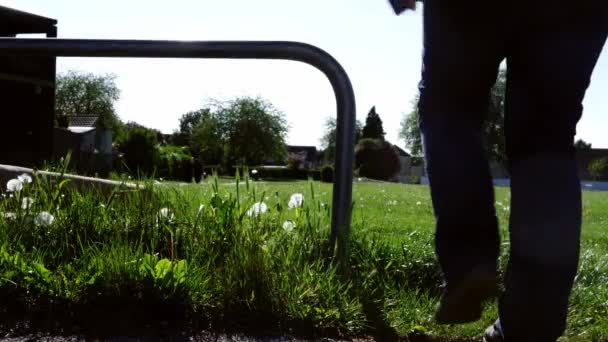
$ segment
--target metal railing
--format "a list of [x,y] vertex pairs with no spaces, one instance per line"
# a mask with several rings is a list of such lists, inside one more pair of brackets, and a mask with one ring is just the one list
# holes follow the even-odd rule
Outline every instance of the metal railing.
[[270,41],[169,41],[121,40],[45,39],[0,38],[0,55],[63,57],[130,57],[153,58],[205,58],[234,59],[277,59],[304,62],[317,68],[327,76],[335,93],[337,108],[337,131],[330,243],[331,251],[338,262],[345,261],[348,253],[348,245],[350,237],[354,151],[354,134],[356,115],[354,94],[351,83],[344,69],[330,54],[314,46],[296,42]]

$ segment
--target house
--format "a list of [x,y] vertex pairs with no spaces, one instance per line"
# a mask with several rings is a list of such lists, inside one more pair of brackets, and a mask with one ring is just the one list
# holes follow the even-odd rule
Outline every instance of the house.
[[411,159],[411,155],[397,145],[393,145],[394,150],[396,151],[399,159],[400,167],[398,173],[394,176],[392,180],[398,182],[403,183],[407,183],[411,181],[412,170]]
[[289,145],[287,146],[289,157],[298,159],[301,162],[300,167],[306,169],[314,169],[318,167],[320,163],[319,160],[319,155],[315,146],[293,146]]
[[[10,56],[0,56],[0,91],[2,95],[3,131],[0,135],[0,164],[10,164],[24,166],[32,166],[39,165],[52,156],[52,147],[54,114],[56,58],[52,57],[18,57]],[[0,37],[16,37],[22,34],[41,34],[47,37],[57,37],[56,20],[2,6],[0,6]]]
[[69,123],[67,128],[55,128],[53,151],[56,158],[64,157],[70,151],[73,165],[79,172],[90,173],[106,174],[112,169],[112,132],[104,128],[100,123],[99,116],[95,115],[73,115],[69,117]]

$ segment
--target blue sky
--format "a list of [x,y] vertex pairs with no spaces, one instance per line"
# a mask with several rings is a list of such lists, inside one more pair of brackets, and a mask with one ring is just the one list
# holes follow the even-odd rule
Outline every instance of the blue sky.
[[[364,120],[369,109],[375,105],[384,122],[389,141],[403,145],[397,136],[402,114],[410,111],[420,74],[422,34],[421,10],[394,17],[387,0],[315,0],[301,1],[271,0],[185,0],[163,1],[154,0],[102,1],[53,0],[0,0],[0,4],[58,19],[59,38],[163,39],[190,40],[293,40],[317,45],[338,59],[351,77],[357,100],[358,118]],[[285,113],[290,126],[288,142],[292,144],[319,145],[325,119],[335,115],[335,103],[330,85],[324,76],[314,68],[297,62],[149,59],[95,59],[63,58],[58,61],[58,72],[74,69],[99,73],[115,73],[122,95],[116,110],[124,121],[135,121],[168,133],[176,128],[181,114],[201,107],[211,98],[227,99],[240,95],[263,96]],[[608,147],[608,98],[603,90],[608,88],[608,53],[604,50],[585,100],[585,114],[578,128],[578,137],[590,142],[596,147]]]

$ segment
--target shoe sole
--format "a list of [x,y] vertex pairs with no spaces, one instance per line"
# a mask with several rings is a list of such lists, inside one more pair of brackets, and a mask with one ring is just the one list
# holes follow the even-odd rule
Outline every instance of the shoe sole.
[[498,289],[495,275],[487,272],[475,272],[463,280],[440,304],[435,315],[435,319],[438,324],[458,324],[474,322],[481,318],[483,308],[482,306],[484,301],[497,295]]

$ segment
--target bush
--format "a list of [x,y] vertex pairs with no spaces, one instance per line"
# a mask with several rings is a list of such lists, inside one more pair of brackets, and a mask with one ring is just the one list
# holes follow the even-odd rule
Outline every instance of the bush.
[[204,166],[201,162],[203,176],[208,177],[213,175],[214,173],[218,175],[223,175],[225,174],[222,165],[217,165],[219,164],[214,165],[210,165],[204,164]]
[[142,127],[138,127],[129,130],[119,148],[122,153],[124,153],[124,163],[129,170],[130,173],[135,176],[151,176],[159,159],[157,135],[154,131]]
[[381,180],[388,180],[392,177],[399,171],[400,167],[399,157],[394,147],[389,143],[380,139],[362,139],[357,145],[355,151],[355,167],[359,169],[359,176]]
[[160,155],[157,173],[157,176],[168,179],[186,182],[190,182],[194,178],[196,182],[199,182],[202,174],[202,165],[197,165],[197,161],[191,155],[188,147],[183,147],[168,145],[159,147],[159,155]]
[[329,183],[333,182],[334,176],[334,170],[333,166],[327,165],[323,167],[322,168],[320,174],[321,178],[320,176],[322,182],[329,182]]
[[301,169],[303,165],[303,163],[302,159],[298,157],[299,156],[293,154],[289,154],[287,162],[287,168],[290,169]]
[[592,161],[589,163],[588,170],[589,174],[593,177],[594,180],[601,180],[607,178],[606,174],[608,171],[608,158],[601,158]]

